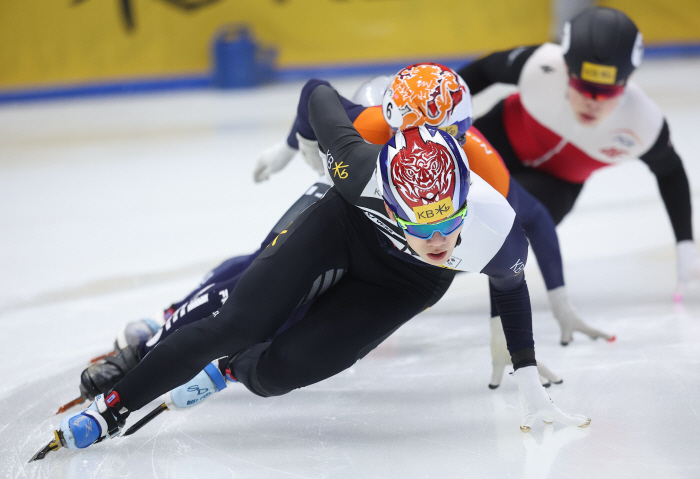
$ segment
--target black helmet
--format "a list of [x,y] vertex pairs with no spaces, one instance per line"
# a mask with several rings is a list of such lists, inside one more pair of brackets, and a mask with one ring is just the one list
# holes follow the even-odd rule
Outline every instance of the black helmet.
[[565,61],[571,74],[587,82],[610,85],[626,80],[636,67],[641,64],[643,53],[642,35],[629,17],[619,10],[601,7],[594,7],[584,11],[565,24],[562,39],[562,47]]

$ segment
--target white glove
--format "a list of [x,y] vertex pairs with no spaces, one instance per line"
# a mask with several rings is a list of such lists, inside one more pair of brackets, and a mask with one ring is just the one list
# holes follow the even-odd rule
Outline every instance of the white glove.
[[296,150],[291,147],[285,142],[282,142],[264,150],[260,155],[256,162],[253,175],[256,183],[268,180],[272,173],[282,170],[286,166],[296,153]]
[[326,171],[325,165],[319,149],[319,145],[317,141],[304,138],[298,133],[295,134],[299,144],[299,149],[305,162],[316,172],[320,175],[324,175]]
[[[490,389],[495,389],[499,387],[505,368],[512,365],[511,356],[507,349],[507,344],[500,316],[490,318],[491,342],[492,368],[492,377],[489,386]],[[537,368],[540,375],[540,384],[545,387],[549,387],[551,383],[560,384],[564,381],[543,364],[538,362]]]
[[587,325],[581,318],[570,302],[565,286],[561,286],[552,290],[548,291],[549,300],[553,314],[560,326],[561,330],[561,345],[565,346],[573,340],[573,332],[578,331],[587,335],[592,339],[596,339],[600,337],[608,341],[614,341],[615,337]]
[[538,371],[535,366],[527,366],[518,369],[512,374],[515,379],[522,397],[525,414],[520,427],[521,431],[525,432],[529,432],[537,417],[542,417],[545,423],[550,424],[555,420],[567,425],[585,428],[590,424],[590,419],[585,416],[576,414],[567,414],[560,410],[547,395],[545,390],[540,383]]
[[674,301],[679,302],[683,300],[683,294],[689,283],[693,281],[700,281],[700,256],[693,240],[684,240],[677,243],[676,247],[677,257],[677,269],[678,279],[676,291],[674,295]]

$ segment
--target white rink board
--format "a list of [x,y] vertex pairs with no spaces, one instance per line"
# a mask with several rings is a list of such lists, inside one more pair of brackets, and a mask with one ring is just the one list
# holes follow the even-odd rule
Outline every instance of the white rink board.
[[[547,308],[544,284],[532,258],[526,270],[532,296],[538,357],[565,379],[548,391],[562,409],[592,416],[592,426],[585,430],[538,424],[530,435],[519,432],[520,408],[513,380],[506,376],[500,389],[489,391],[490,366],[486,278],[461,275],[441,303],[407,324],[368,357],[340,375],[283,397],[261,399],[236,384],[187,413],[167,412],[132,436],[110,441],[80,452],[61,450],[32,465],[26,461],[49,440],[60,419],[53,414],[59,405],[76,396],[79,375],[89,358],[107,351],[122,323],[149,315],[189,292],[206,270],[229,256],[252,252],[285,210],[316,178],[299,158],[265,184],[252,183],[253,162],[261,149],[284,139],[292,122],[301,82],[238,92],[199,91],[0,106],[0,474],[2,478],[476,478],[700,478],[700,367],[700,286],[687,295],[684,308],[671,303],[675,273],[674,238],[653,178],[641,161],[597,172],[585,188],[573,212],[558,228],[572,300],[590,324],[618,335],[616,343],[593,342],[580,336],[566,349],[558,345],[558,328]],[[693,191],[697,232],[700,191],[700,85],[700,60],[648,61],[634,77],[666,112],[675,146],[683,158]],[[507,89],[495,88],[475,100],[475,111],[484,112],[493,98]],[[334,83],[348,96],[365,78],[355,77]]]

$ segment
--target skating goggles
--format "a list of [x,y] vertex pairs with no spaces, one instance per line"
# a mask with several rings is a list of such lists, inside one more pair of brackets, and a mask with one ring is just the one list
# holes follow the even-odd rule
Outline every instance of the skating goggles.
[[434,223],[415,223],[404,220],[395,215],[396,220],[399,226],[408,234],[417,238],[426,240],[431,238],[437,231],[443,236],[447,236],[455,231],[462,225],[467,214],[467,203],[465,202],[462,208],[450,217],[442,221]]
[[598,101],[611,99],[621,95],[624,91],[625,85],[605,85],[588,82],[580,79],[581,78],[569,77],[569,85],[586,98]]

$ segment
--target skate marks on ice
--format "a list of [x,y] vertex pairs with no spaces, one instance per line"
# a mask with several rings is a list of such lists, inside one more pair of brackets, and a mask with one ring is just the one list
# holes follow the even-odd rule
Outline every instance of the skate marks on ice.
[[[134,440],[114,439],[83,451],[73,451],[63,448],[49,453],[43,461],[27,464],[27,460],[52,436],[63,415],[57,416],[51,410],[58,398],[68,397],[77,390],[76,381],[82,369],[74,369],[54,376],[49,380],[27,385],[14,391],[0,401],[0,414],[2,418],[0,446],[0,470],[3,478],[40,478],[153,477],[200,477],[204,472],[208,478],[234,478],[233,471],[227,467],[189,453],[193,450],[177,431],[177,426],[189,413],[182,414],[176,421],[154,425],[144,438]],[[132,424],[143,415],[140,410],[129,418],[127,425]],[[68,414],[79,412],[87,403],[70,409]],[[175,438],[167,436],[171,429],[175,429]],[[181,458],[182,454],[187,454],[186,461]],[[160,440],[163,434],[166,440]]]
[[[690,453],[700,445],[695,433],[699,426],[697,348],[690,340],[698,334],[693,308],[685,319],[674,316],[665,305],[621,309],[603,308],[596,317],[615,327],[621,341],[615,344],[593,342],[562,349],[557,343],[555,322],[541,321],[538,354],[557,367],[565,382],[547,391],[562,409],[587,413],[594,421],[587,430],[537,424],[529,435],[518,431],[521,411],[514,381],[507,375],[498,391],[487,390],[489,368],[486,323],[479,315],[426,314],[408,324],[365,359],[337,377],[279,398],[259,399],[235,383],[200,406],[186,412],[167,411],[129,438],[115,438],[82,451],[58,450],[37,463],[25,463],[49,439],[60,418],[54,415],[57,403],[75,394],[80,368],[70,368],[42,381],[11,390],[0,402],[0,470],[9,478],[71,477],[78,478],[250,477],[255,478],[301,477],[305,478],[508,477],[601,477],[693,477],[699,470]],[[127,428],[156,405],[155,401],[129,417]],[[645,380],[638,379],[643,368]]]
[[185,278],[192,284],[192,278],[200,278],[203,271],[208,271],[217,262],[213,260],[183,266],[178,268],[151,273],[118,276],[84,283],[77,286],[42,292],[35,295],[17,299],[8,300],[0,304],[0,314],[8,314],[26,308],[49,305],[66,301],[72,301],[90,298],[97,296],[130,291],[136,288],[142,288],[154,286],[161,286],[165,283],[180,282]]
[[[473,328],[454,328],[457,323],[436,325],[434,319],[426,318],[425,325],[396,338],[336,378],[280,398],[264,399],[255,397],[234,384],[202,406],[185,412],[167,412],[129,438],[115,438],[82,451],[59,450],[50,454],[42,461],[26,465],[27,459],[49,440],[60,419],[54,415],[57,402],[75,393],[79,368],[66,370],[43,381],[15,389],[0,400],[2,423],[0,468],[10,478],[73,477],[229,477],[279,478],[284,477],[460,477],[468,470],[471,477],[491,477],[494,467],[506,477],[521,470],[518,462],[496,467],[498,458],[493,449],[495,425],[493,418],[501,413],[491,403],[491,392],[465,375],[465,364],[474,364],[473,352],[485,355],[485,345],[463,357],[459,337],[453,337],[444,349],[428,343],[425,332],[445,337],[450,328],[465,333]],[[504,424],[514,426],[504,435],[512,439],[520,439],[514,389],[510,391]],[[128,418],[127,427],[152,408],[155,402]],[[507,454],[522,458],[522,447]]]
[[[653,281],[641,280],[635,285],[636,297],[620,302],[613,285],[594,281],[603,267],[610,276],[622,277],[631,270],[631,259],[597,260],[575,265],[570,274],[581,282],[578,303],[590,322],[613,329],[620,339],[612,344],[580,338],[565,349],[558,345],[558,326],[543,308],[535,309],[535,338],[539,357],[566,380],[547,391],[563,410],[586,413],[594,422],[582,435],[559,426],[536,425],[528,436],[518,430],[521,411],[513,379],[506,375],[498,392],[486,388],[490,372],[485,296],[441,303],[403,327],[365,359],[337,377],[279,398],[261,399],[234,384],[202,405],[187,412],[167,411],[130,438],[117,438],[78,452],[63,449],[51,453],[42,461],[26,465],[26,461],[50,439],[62,416],[54,416],[57,406],[76,395],[78,377],[91,355],[87,352],[39,362],[48,373],[23,385],[16,383],[0,399],[0,466],[5,478],[66,477],[84,478],[141,477],[236,477],[271,478],[287,477],[382,478],[431,477],[514,477],[680,478],[700,476],[694,452],[699,446],[700,378],[700,302],[686,301],[684,315],[676,315],[667,296],[656,291]],[[82,338],[92,344],[108,344],[119,323],[152,303],[147,299],[163,293],[153,286],[96,298],[76,300],[13,313],[13,323],[44,316],[63,323],[45,346],[49,348],[72,322],[88,324],[95,311],[112,311],[101,315],[99,328]],[[662,273],[647,254],[640,268],[653,276]],[[127,428],[156,405],[155,401],[130,417]],[[27,368],[34,368],[31,357],[23,355]],[[16,340],[16,354],[25,350]],[[471,285],[471,278],[455,290]],[[606,296],[599,288],[613,288]]]

